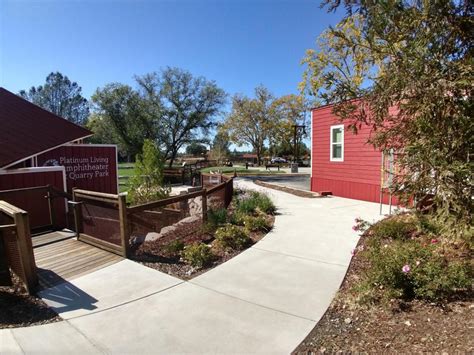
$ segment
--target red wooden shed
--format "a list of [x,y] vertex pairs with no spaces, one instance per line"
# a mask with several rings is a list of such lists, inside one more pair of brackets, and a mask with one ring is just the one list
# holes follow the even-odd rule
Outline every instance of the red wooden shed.
[[[376,202],[380,202],[380,195],[382,180],[382,152],[367,143],[372,128],[363,125],[356,135],[348,128],[348,122],[342,122],[333,112],[333,105],[323,106],[311,110],[311,124],[312,128],[311,139],[312,164],[311,169],[311,190],[317,192],[329,192],[333,195],[348,198]],[[383,203],[389,203],[389,196],[386,192],[383,196]]]

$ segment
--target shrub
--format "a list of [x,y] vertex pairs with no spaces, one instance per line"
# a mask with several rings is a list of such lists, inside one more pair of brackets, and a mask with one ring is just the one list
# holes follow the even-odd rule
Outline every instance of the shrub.
[[164,247],[164,248],[166,252],[174,256],[179,256],[180,254],[184,249],[185,245],[183,241],[179,240],[174,240],[170,242]]
[[183,257],[186,263],[187,263],[194,267],[201,268],[209,265],[215,260],[215,256],[212,252],[209,246],[201,242],[202,243],[194,243],[185,247],[183,253]]
[[128,201],[132,204],[140,204],[158,200],[168,197],[171,190],[170,188],[163,185],[164,169],[164,159],[159,149],[155,143],[150,140],[146,139],[143,145],[143,149],[142,153],[137,155],[136,160],[134,174],[129,180],[129,189],[127,197]]
[[267,214],[272,214],[276,211],[276,207],[268,196],[262,193],[256,192],[251,192],[250,195],[237,200],[237,209],[241,212],[245,214],[253,214],[258,210]]
[[252,241],[247,232],[241,228],[237,226],[229,224],[226,225],[217,229],[215,236],[217,243],[219,247],[225,250],[243,250],[252,243]]
[[235,210],[232,214],[229,219],[229,222],[234,225],[243,226],[244,224],[244,219],[246,215],[240,211],[239,210]]
[[462,290],[467,290],[471,287],[472,273],[472,268],[469,262],[461,260],[448,261],[441,253],[439,243],[433,244],[420,239],[412,240],[397,240],[385,245],[374,243],[360,254],[370,263],[370,267],[365,274],[359,287],[359,291],[362,291],[362,301],[374,301],[379,298],[400,298],[409,299],[414,298],[437,301],[447,298]]
[[256,216],[258,217],[250,216],[246,216],[244,217],[243,218],[243,226],[244,224],[246,230],[249,231],[264,231],[266,232],[270,230],[270,226],[267,220],[264,216]]
[[220,208],[218,209],[210,209],[208,212],[208,222],[212,227],[216,228],[221,225],[225,224],[227,221],[227,210],[224,208]]
[[413,232],[417,231],[417,226],[415,221],[408,216],[400,215],[396,215],[385,219],[377,223],[370,228],[371,234],[371,238],[384,239],[400,240],[409,238]]

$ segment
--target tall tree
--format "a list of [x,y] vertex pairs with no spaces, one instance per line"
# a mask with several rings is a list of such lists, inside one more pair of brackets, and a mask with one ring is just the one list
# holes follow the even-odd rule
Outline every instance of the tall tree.
[[216,161],[221,162],[230,155],[230,138],[226,130],[219,124],[216,135],[214,137],[211,147],[211,153],[212,159],[218,160]]
[[47,76],[45,84],[35,87],[31,87],[28,91],[24,90],[19,91],[20,96],[45,109],[76,124],[84,125],[89,115],[89,108],[88,101],[82,95],[82,88],[75,82],[71,82],[69,78],[58,72],[52,73]]
[[213,82],[201,77],[194,77],[190,72],[177,68],[168,67],[159,73],[149,74],[136,78],[140,88],[147,100],[150,114],[159,117],[159,142],[163,147],[170,166],[172,165],[180,148],[194,141],[198,135],[206,135],[215,124],[215,118],[221,111],[226,99],[226,93]]
[[271,133],[269,136],[270,152],[273,155],[279,155],[276,151],[283,151],[290,152],[284,155],[293,155],[295,146],[295,126],[299,126],[296,130],[296,143],[299,147],[303,138],[306,138],[310,129],[306,118],[308,109],[308,105],[303,95],[297,95],[289,94],[276,99],[272,104],[275,112],[276,119],[273,120],[270,127]]
[[118,137],[121,143],[127,150],[129,159],[133,158],[142,151],[144,140],[147,139],[157,142],[157,136],[159,131],[158,122],[158,118],[152,114],[148,101],[143,98],[140,94],[129,86],[117,83],[106,85],[103,89],[98,89],[92,97],[97,112],[106,123],[110,123],[109,129],[114,130],[114,135]]
[[347,13],[341,23],[325,32],[320,39],[318,51],[309,51],[304,61],[307,66],[303,87],[327,102],[335,104],[334,111],[344,120],[348,120],[355,131],[362,124],[367,124],[374,128],[369,142],[381,150],[395,149],[400,173],[395,176],[394,190],[401,196],[415,196],[421,198],[433,194],[438,215],[450,231],[461,234],[472,229],[472,165],[470,156],[474,143],[474,126],[472,122],[472,99],[474,76],[472,39],[474,24],[472,1],[399,1],[325,0],[325,4],[332,10],[344,5]]
[[264,86],[260,86],[255,89],[255,98],[252,99],[241,95],[234,95],[232,102],[232,111],[225,121],[224,126],[228,132],[231,140],[239,146],[246,145],[250,145],[257,156],[258,163],[260,166],[266,142],[268,139],[272,124],[276,116],[273,104],[274,96]]

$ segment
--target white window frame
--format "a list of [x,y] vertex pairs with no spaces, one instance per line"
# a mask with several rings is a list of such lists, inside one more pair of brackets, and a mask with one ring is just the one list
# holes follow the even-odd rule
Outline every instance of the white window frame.
[[[344,160],[344,126],[345,125],[342,124],[338,125],[332,125],[330,128],[330,161],[335,162],[343,162]],[[336,129],[341,129],[341,134],[342,132],[341,139],[341,143],[337,143],[333,142],[333,130],[335,130]],[[341,144],[341,157],[339,158],[333,158],[333,145],[335,144]]]

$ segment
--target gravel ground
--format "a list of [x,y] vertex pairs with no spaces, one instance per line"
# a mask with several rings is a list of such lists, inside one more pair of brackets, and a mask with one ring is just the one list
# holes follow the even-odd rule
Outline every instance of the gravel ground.
[[18,279],[14,277],[14,286],[10,287],[0,287],[0,328],[11,328],[50,323],[63,320],[52,310],[39,298],[35,296],[29,295],[21,285]]

